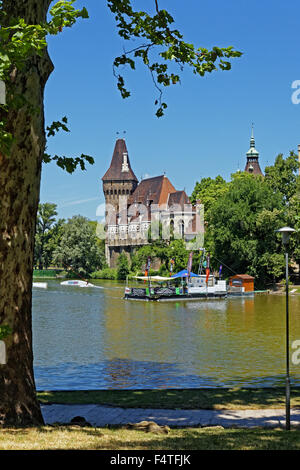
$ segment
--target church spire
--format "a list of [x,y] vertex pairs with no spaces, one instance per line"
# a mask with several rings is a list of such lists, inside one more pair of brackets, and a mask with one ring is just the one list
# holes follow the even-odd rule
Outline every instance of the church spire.
[[252,123],[251,130],[250,148],[255,148],[254,130],[254,123]]

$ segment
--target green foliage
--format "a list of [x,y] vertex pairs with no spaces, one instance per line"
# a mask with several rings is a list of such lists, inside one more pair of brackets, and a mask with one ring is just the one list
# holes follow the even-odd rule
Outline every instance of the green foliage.
[[297,187],[297,180],[299,180],[299,176],[297,174],[299,166],[298,157],[292,150],[289,155],[285,160],[282,154],[278,155],[273,166],[269,166],[265,168],[265,177],[266,181],[274,191],[280,193],[285,203],[286,203],[295,195]]
[[118,258],[117,263],[117,279],[120,280],[125,280],[130,271],[129,268],[129,264],[127,256],[123,253],[121,253]]
[[117,278],[117,270],[113,268],[106,267],[102,269],[103,270],[93,272],[90,277],[93,279],[97,279],[116,280]]
[[203,178],[198,182],[196,184],[190,199],[191,203],[195,204],[198,200],[204,207],[204,215],[205,219],[206,219],[214,202],[225,194],[228,189],[228,185],[222,177],[218,175],[215,179],[209,177]]
[[[263,177],[255,176],[245,173],[236,173],[229,184],[228,191],[213,204],[210,213],[207,230],[210,234],[212,257],[212,263],[216,269],[220,260],[235,272],[242,273],[247,273],[255,277],[259,285],[272,280],[282,272],[284,265],[283,257],[276,254],[280,251],[280,244],[275,235],[275,231],[283,222],[284,213],[281,196],[273,191]],[[233,275],[224,265],[224,274]]]
[[[130,50],[126,51],[114,60],[114,73],[117,79],[117,86],[123,98],[129,97],[130,93],[126,88],[123,76],[115,71],[121,66],[128,66],[134,71],[137,60],[141,60],[150,72],[153,81],[159,93],[159,98],[155,100],[155,104],[158,108],[156,112],[157,117],[161,117],[167,107],[166,103],[162,102],[162,91],[161,86],[166,87],[180,83],[180,77],[178,73],[182,71],[185,65],[191,67],[193,73],[202,76],[215,70],[231,70],[231,59],[239,57],[243,54],[234,50],[232,46],[224,48],[214,47],[210,50],[202,47],[197,48],[192,44],[185,42],[182,35],[178,30],[173,28],[174,19],[165,9],[159,9],[158,1],[154,2],[157,10],[153,16],[143,11],[135,11],[130,0],[108,0],[108,6],[115,17],[119,34],[125,41],[134,40],[134,47]],[[168,66],[177,65],[176,72],[170,71]],[[136,39],[141,39],[141,44],[136,45]]]
[[61,220],[55,225],[57,213],[57,208],[56,204],[48,203],[43,204],[39,204],[37,217],[35,242],[34,261],[35,265],[38,265],[41,271],[44,267],[48,267],[51,262],[56,239],[57,239],[59,228],[62,222]]
[[[43,163],[48,163],[54,160],[58,166],[69,173],[73,173],[78,166],[79,165],[82,171],[86,170],[86,163],[93,165],[94,163],[94,158],[90,156],[83,154],[79,157],[54,156],[50,156],[49,154],[45,153],[43,159]],[[55,136],[58,131],[62,130],[66,132],[70,132],[70,131],[66,124],[68,123],[67,117],[63,117],[61,121],[54,121],[51,125],[46,127],[47,133],[47,137]]]
[[12,333],[12,329],[7,325],[2,324],[4,325],[0,325],[0,340],[2,340],[8,336]]
[[65,224],[59,244],[54,252],[53,258],[54,262],[66,269],[71,269],[72,272],[81,275],[87,276],[93,272],[100,269],[104,263],[104,254],[100,249],[97,242],[98,242],[94,229],[87,218],[78,215],[73,217]]
[[[57,2],[49,11],[51,19],[45,23],[37,24],[26,24],[23,18],[15,18],[9,17],[3,9],[0,2],[0,80],[5,81],[8,91],[6,105],[0,105],[0,151],[6,154],[10,152],[13,136],[6,128],[6,115],[9,108],[21,108],[25,103],[30,107],[32,103],[28,103],[25,96],[17,94],[13,88],[10,78],[11,71],[23,70],[28,59],[34,56],[43,56],[47,46],[46,35],[55,35],[61,32],[64,27],[70,27],[75,23],[78,18],[88,18],[88,14],[85,7],[80,10],[76,10],[73,5],[75,0],[67,1],[63,0]],[[58,156],[57,160],[61,167],[70,168],[70,164],[65,164],[65,166]],[[80,157],[84,161],[86,156]],[[80,159],[76,164],[80,163]]]
[[[297,192],[290,198],[287,211],[288,225],[294,228],[297,231],[293,235],[290,240],[290,246],[291,252],[294,258],[300,266],[300,189],[297,189]],[[297,180],[298,187],[300,184],[300,178],[298,175]]]

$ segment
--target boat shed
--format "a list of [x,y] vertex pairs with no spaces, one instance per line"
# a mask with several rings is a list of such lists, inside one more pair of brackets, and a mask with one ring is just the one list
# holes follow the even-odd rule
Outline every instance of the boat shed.
[[254,277],[251,276],[247,274],[236,274],[235,276],[231,276],[229,279],[229,286],[231,287],[235,287],[244,288],[244,292],[249,292],[254,291]]

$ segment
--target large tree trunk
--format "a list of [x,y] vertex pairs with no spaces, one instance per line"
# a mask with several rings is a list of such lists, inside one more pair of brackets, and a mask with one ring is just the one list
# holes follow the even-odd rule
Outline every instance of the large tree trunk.
[[[10,110],[8,116],[8,129],[15,137],[11,155],[0,155],[0,184],[1,190],[0,223],[0,324],[8,324],[12,329],[12,334],[5,339],[7,354],[7,364],[0,366],[0,425],[22,425],[43,424],[43,419],[36,397],[33,371],[32,328],[31,306],[32,302],[32,274],[36,217],[38,205],[41,173],[41,164],[45,146],[43,99],[44,87],[53,67],[46,50],[43,58],[34,57],[27,61],[25,69],[21,71],[14,71],[11,76],[13,91],[23,95],[34,107],[35,111],[27,104],[16,110]],[[3,9],[12,17],[23,17],[28,24],[37,24],[45,20],[51,0],[3,0]]]

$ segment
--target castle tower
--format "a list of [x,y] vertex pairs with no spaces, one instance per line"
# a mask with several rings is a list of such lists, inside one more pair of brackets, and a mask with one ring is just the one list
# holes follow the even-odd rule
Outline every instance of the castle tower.
[[259,157],[259,153],[256,149],[255,146],[255,142],[253,130],[253,124],[252,126],[252,130],[250,142],[250,148],[247,153],[246,156],[247,156],[247,160],[246,164],[245,171],[246,172],[256,175],[263,175],[258,161]]
[[103,184],[103,188],[106,204],[110,204],[115,208],[118,213],[119,210],[120,200],[127,200],[136,188],[138,183],[138,181],[131,167],[126,144],[124,139],[118,139],[116,142],[110,166],[102,178]]
[[[105,215],[106,226],[118,226],[122,225],[126,226],[128,222],[127,217],[127,211],[128,199],[137,187],[138,181],[131,167],[126,144],[124,139],[118,139],[116,142],[110,166],[102,178],[105,201],[106,206]],[[114,266],[119,252],[119,242],[116,240],[111,240],[108,235],[105,246],[106,250],[106,259],[109,266]],[[122,239],[122,244],[126,245],[126,240]]]

